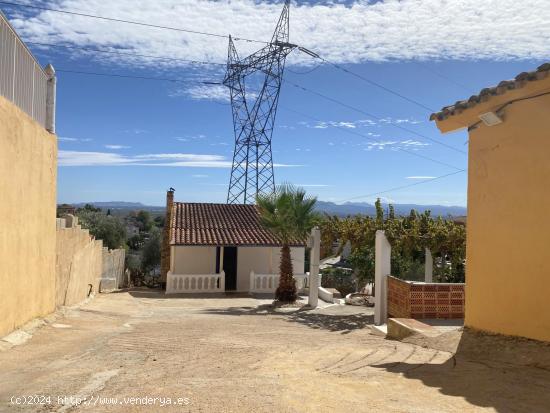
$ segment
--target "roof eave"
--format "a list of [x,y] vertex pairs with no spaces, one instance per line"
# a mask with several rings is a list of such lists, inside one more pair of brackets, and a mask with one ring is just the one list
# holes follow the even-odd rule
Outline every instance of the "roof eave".
[[430,116],[430,120],[435,121],[438,128],[442,133],[447,133],[470,127],[480,122],[479,115],[489,112],[495,112],[508,103],[518,100],[535,96],[545,91],[550,91],[550,77],[545,72],[545,76],[541,74],[539,80],[526,82],[519,87],[502,89],[498,86],[496,94],[486,95],[477,102],[457,104],[449,107],[445,107],[441,112],[435,113]]
[[516,76],[514,80],[501,81],[498,86],[482,89],[478,95],[473,95],[467,100],[459,101],[452,105],[444,107],[441,111],[431,114],[430,120],[435,121],[438,128],[442,133],[453,132],[460,129],[467,128],[479,122],[479,115],[485,113],[496,110],[501,106],[511,101],[535,95],[546,89],[550,89],[550,63],[546,63],[538,67],[536,71],[522,73]]

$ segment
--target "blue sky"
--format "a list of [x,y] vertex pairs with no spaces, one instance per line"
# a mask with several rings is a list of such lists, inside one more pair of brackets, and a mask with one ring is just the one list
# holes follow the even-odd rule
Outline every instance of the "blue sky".
[[[57,119],[60,156],[58,202],[106,201],[121,200],[162,205],[166,188],[173,186],[178,200],[225,203],[233,146],[231,111],[223,88],[198,84],[203,80],[222,81],[223,69],[215,65],[195,65],[140,56],[166,56],[224,63],[227,45],[225,39],[108,22],[38,10],[6,8],[2,8],[25,40],[33,42],[125,51],[133,56],[86,52],[82,50],[29,45],[42,63],[52,62],[57,69],[179,79],[186,80],[180,83],[87,75],[59,72]],[[341,71],[296,52],[288,62],[273,139],[273,153],[276,181],[300,185],[322,200],[341,203],[347,201],[372,202],[380,191],[382,197],[396,203],[466,205],[466,173],[398,190],[390,190],[454,172],[467,167],[467,132],[441,135],[428,117],[431,112]],[[291,41],[305,46],[363,76],[435,110],[527,70],[531,70],[548,60],[548,11],[535,16],[533,11],[545,1],[530,0],[529,14],[512,1],[461,1],[462,9],[443,0],[408,0],[377,2],[298,2],[291,11]],[[259,39],[269,39],[281,7],[279,2],[162,0],[157,2],[120,0],[114,5],[96,0],[32,2],[53,8],[166,25]],[[379,120],[295,88],[293,82],[376,116]],[[259,45],[236,42],[244,56]]]

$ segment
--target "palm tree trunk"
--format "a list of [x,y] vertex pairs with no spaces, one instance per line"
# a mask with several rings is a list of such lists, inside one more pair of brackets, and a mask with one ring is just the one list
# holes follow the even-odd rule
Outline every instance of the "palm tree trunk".
[[284,244],[281,249],[280,274],[279,285],[275,293],[276,300],[283,302],[295,302],[297,298],[297,293],[295,281],[293,277],[293,271],[291,258],[290,247],[286,244]]

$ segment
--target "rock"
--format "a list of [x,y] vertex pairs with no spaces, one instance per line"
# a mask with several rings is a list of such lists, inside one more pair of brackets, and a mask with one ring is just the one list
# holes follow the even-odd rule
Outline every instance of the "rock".
[[362,306],[366,306],[370,307],[374,306],[374,297],[371,296],[366,294],[360,293],[353,293],[347,295],[345,300],[346,304],[351,305]]

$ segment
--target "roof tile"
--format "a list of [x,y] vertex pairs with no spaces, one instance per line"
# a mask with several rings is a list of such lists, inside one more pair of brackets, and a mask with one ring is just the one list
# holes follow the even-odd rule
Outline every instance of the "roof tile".
[[[281,240],[272,232],[261,226],[259,210],[255,205],[233,204],[191,203],[174,202],[170,227],[171,245],[198,245],[265,246],[282,246]],[[304,241],[292,240],[291,246],[301,246],[305,245]]]
[[510,90],[518,89],[524,87],[526,83],[543,79],[549,75],[550,71],[550,63],[545,63],[538,67],[536,71],[528,72],[523,72],[519,74],[512,80],[501,81],[496,87],[485,88],[480,91],[478,95],[473,95],[467,100],[458,101],[453,105],[444,107],[438,112],[431,114],[430,120],[437,120],[441,121],[453,115],[461,113],[465,109],[473,107],[478,103],[485,102],[490,99],[491,96],[501,95]]

